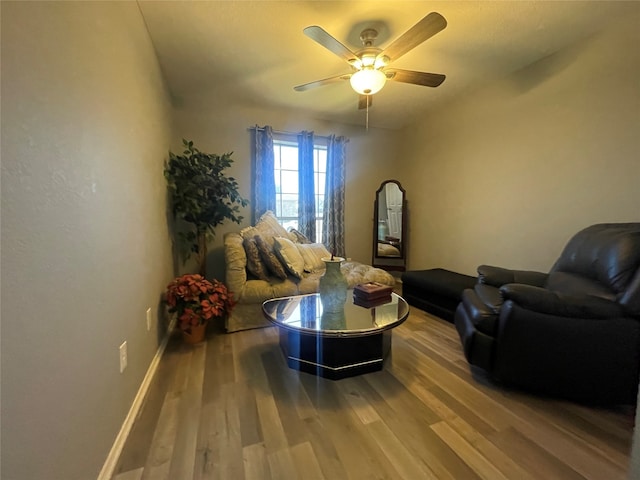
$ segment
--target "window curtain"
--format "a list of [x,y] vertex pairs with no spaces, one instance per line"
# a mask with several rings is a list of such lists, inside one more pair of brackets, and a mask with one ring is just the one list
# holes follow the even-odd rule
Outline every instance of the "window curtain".
[[258,127],[257,125],[252,129],[254,136],[252,161],[253,183],[252,214],[253,226],[265,212],[269,210],[275,212],[276,208],[276,194],[274,170],[273,130],[271,126]]
[[300,306],[300,310],[301,326],[304,328],[316,329],[318,325],[318,314],[320,298],[311,296],[313,297],[306,297],[301,300]]
[[327,169],[325,187],[325,196],[322,229],[322,241],[334,255],[345,257],[345,243],[344,212],[345,206],[346,144],[348,140],[342,136],[338,137],[332,135],[328,137],[327,154]]
[[298,169],[299,179],[298,192],[299,190],[298,228],[307,238],[316,239],[315,208],[314,165],[314,137],[313,132],[303,131],[298,134]]

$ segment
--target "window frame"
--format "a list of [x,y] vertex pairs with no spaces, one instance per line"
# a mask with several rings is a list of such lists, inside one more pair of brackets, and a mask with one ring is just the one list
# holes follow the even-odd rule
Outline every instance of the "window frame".
[[[276,215],[280,224],[286,228],[292,227],[298,229],[299,222],[298,211],[299,199],[298,170],[298,148],[297,135],[273,135],[275,195]],[[315,138],[314,143],[314,206],[316,229],[316,239],[310,239],[315,242],[321,242],[326,179],[327,151],[327,143],[325,139]],[[283,195],[295,195],[295,215],[284,215],[284,211],[293,209],[284,209]],[[283,190],[282,171],[290,173],[290,181],[296,186],[293,192]],[[295,149],[295,154],[290,158],[285,159],[287,163],[287,168],[283,168],[282,148],[290,148]],[[295,158],[295,169],[291,168],[291,161]],[[295,177],[295,183],[291,180]]]

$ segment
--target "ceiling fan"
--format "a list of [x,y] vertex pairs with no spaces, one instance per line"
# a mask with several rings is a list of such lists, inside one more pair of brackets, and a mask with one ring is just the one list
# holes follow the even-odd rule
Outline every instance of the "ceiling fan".
[[383,50],[373,45],[379,33],[374,29],[370,28],[363,30],[360,36],[364,47],[356,52],[353,52],[319,26],[309,26],[302,30],[304,34],[324,47],[345,60],[352,67],[352,72],[338,75],[293,87],[297,91],[304,91],[331,83],[349,79],[353,89],[360,95],[359,102],[359,109],[369,108],[372,102],[372,95],[381,90],[387,80],[391,80],[423,86],[437,87],[446,79],[445,75],[392,68],[388,65],[423,42],[444,29],[447,25],[445,18],[436,12],[431,12]]

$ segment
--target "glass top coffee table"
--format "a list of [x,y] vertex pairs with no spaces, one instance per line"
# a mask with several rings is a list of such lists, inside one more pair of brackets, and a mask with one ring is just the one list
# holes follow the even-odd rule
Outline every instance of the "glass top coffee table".
[[406,301],[399,295],[392,293],[391,297],[373,306],[362,306],[354,303],[352,290],[349,290],[343,308],[332,308],[330,312],[325,310],[319,294],[300,295],[273,299],[263,302],[262,309],[265,317],[279,328],[281,348],[290,368],[335,380],[365,373],[381,370],[385,359],[391,349],[391,329],[401,324],[409,315],[409,307]]

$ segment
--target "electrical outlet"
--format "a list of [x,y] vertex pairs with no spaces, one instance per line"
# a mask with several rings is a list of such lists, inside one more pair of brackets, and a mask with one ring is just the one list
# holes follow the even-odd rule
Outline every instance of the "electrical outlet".
[[120,367],[120,373],[121,373],[126,369],[127,365],[127,342],[125,341],[120,345],[119,349]]
[[151,307],[149,307],[146,311],[146,321],[147,331],[150,331],[151,329],[152,317],[151,311]]

